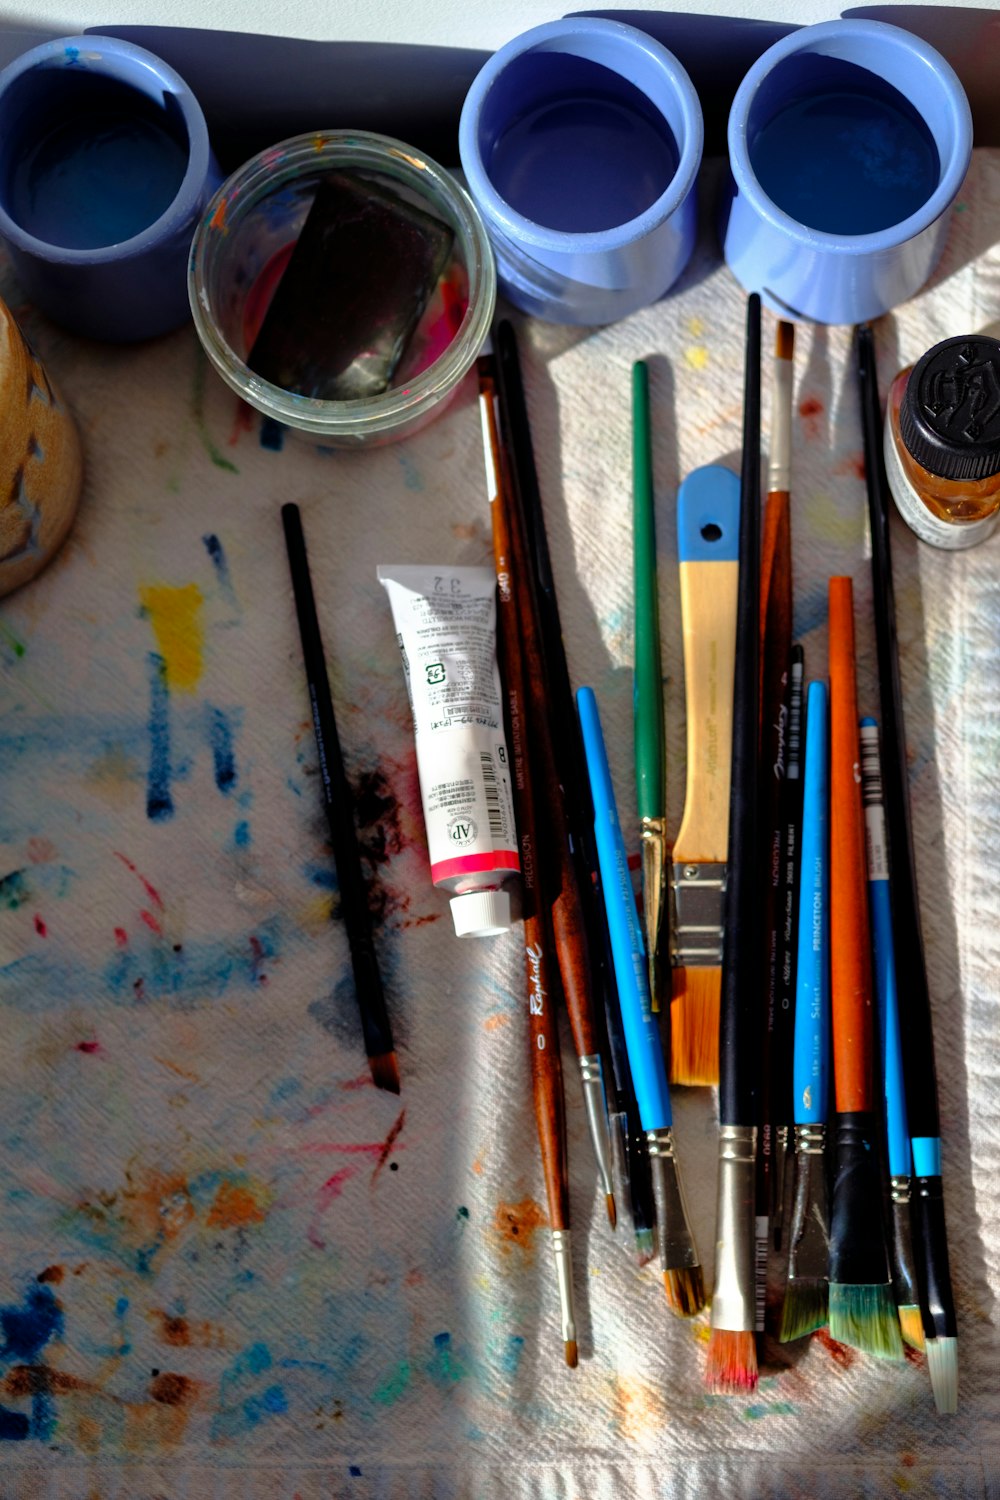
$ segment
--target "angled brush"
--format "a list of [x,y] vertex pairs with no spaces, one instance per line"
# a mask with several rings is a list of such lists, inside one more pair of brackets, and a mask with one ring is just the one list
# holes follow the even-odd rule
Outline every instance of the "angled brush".
[[715,1278],[706,1381],[717,1392],[743,1395],[757,1386],[756,1335],[758,1295],[754,1257],[755,1224],[754,1190],[761,1051],[758,787],[759,783],[760,437],[760,298],[751,293],[747,307],[743,442],[740,505],[738,610],[732,734],[732,765],[719,1044],[719,1167]]
[[686,788],[684,810],[672,852],[671,881],[673,899],[670,1076],[673,1083],[710,1086],[719,1080],[719,1013],[727,848],[729,836],[733,693],[739,563],[740,485],[737,475],[718,465],[694,470],[680,485],[677,502],[678,549],[686,703]]
[[892,872],[891,894],[898,991],[905,999],[905,1022],[902,1033],[906,1097],[914,1173],[914,1247],[929,1373],[938,1411],[955,1413],[958,1399],[957,1323],[951,1281],[942,1178],[940,1124],[931,1009],[917,888],[889,532],[889,496],[883,461],[882,426],[872,330],[865,324],[857,332],[858,375],[872,550],[872,575],[883,745],[884,793]]
[[852,580],[847,576],[829,580],[829,656],[830,690],[831,896],[830,903],[832,1015],[836,1113],[831,1221],[829,1312],[831,1336],[884,1358],[902,1358],[902,1341],[893,1297],[883,1222],[873,1064],[874,1042],[856,686]]
[[788,1276],[783,1307],[780,1337],[782,1343],[799,1338],[827,1324],[828,1310],[829,1222],[826,1163],[830,1029],[829,831],[828,719],[826,685],[818,681],[810,683],[807,700],[801,870],[794,1020],[793,1099],[794,1139],[794,1191],[789,1243]]

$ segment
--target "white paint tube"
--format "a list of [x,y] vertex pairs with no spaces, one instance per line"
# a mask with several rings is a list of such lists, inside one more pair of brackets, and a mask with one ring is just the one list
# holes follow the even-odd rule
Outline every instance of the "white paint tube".
[[451,893],[452,916],[458,936],[497,936],[510,927],[510,901],[503,884],[520,872],[508,753],[504,736],[501,690],[496,657],[496,577],[489,567],[433,567],[421,565],[379,565],[376,575],[389,594],[413,717],[419,777],[433,884]]

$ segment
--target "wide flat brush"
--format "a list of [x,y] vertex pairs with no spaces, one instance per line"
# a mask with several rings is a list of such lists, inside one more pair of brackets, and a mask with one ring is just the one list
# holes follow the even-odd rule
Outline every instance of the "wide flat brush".
[[893,1297],[883,1221],[873,1070],[874,1039],[857,706],[852,580],[847,576],[829,580],[829,655],[831,739],[831,898],[830,902],[833,1041],[836,1112],[830,1258],[830,1329],[832,1337],[884,1358],[902,1359],[902,1341]]
[[659,1029],[652,1011],[645,951],[595,695],[589,687],[581,687],[576,695],[595,816],[595,836],[628,1055],[649,1152],[656,1212],[660,1260],[669,1307],[681,1317],[700,1312],[705,1300],[703,1273],[690,1225],[675,1151],[668,1083]]
[[914,1246],[929,1372],[937,1409],[945,1414],[957,1411],[958,1389],[957,1323],[951,1280],[941,1168],[940,1123],[931,1008],[917,888],[889,531],[889,495],[883,460],[882,425],[872,330],[866,324],[857,331],[858,374],[872,551],[872,577],[883,745],[884,793],[892,871],[891,894],[898,991],[905,998],[902,1036],[906,1098],[914,1172]]
[[318,756],[325,814],[336,866],[340,907],[348,938],[365,1048],[374,1084],[379,1088],[396,1094],[400,1092],[399,1073],[372,932],[372,923],[353,810],[354,802],[344,768],[312,585],[299,506],[289,503],[282,506],[282,518]]
[[679,488],[677,504],[680,597],[683,638],[686,709],[686,788],[684,810],[672,852],[671,882],[673,899],[670,1077],[675,1084],[715,1085],[719,1078],[719,1012],[727,851],[729,832],[733,694],[737,607],[740,486],[737,476],[722,466],[705,466],[688,475]]
[[576,1367],[578,1356],[572,1272],[565,1108],[555,996],[557,983],[554,947],[540,876],[537,796],[528,747],[526,668],[517,602],[511,583],[511,559],[509,481],[501,456],[493,360],[481,355],[477,365],[488,491],[490,497],[494,558],[498,579],[498,656],[506,703],[510,746],[513,759],[513,785],[522,874],[522,907],[533,1096],[559,1296],[564,1354],[567,1365]]
[[924,1341],[913,1252],[910,1210],[911,1198],[912,1156],[906,1111],[890,890],[891,882],[883,805],[878,730],[875,720],[867,716],[860,723],[862,789],[866,828],[866,847],[875,980],[879,1017],[885,1129],[892,1217],[890,1243],[893,1286],[903,1339],[913,1347],[922,1350]]
[[828,714],[825,683],[815,681],[808,686],[800,889],[794,1018],[793,1095],[794,1145],[794,1190],[789,1242],[788,1274],[779,1339],[784,1342],[795,1340],[825,1325],[828,1317],[829,1219],[826,1164],[829,1059],[830,1003]]
[[756,1387],[758,1370],[755,1334],[758,1295],[754,1257],[754,1192],[761,1055],[760,1006],[759,826],[757,808],[759,776],[760,446],[760,297],[750,293],[747,308],[742,469],[740,497],[738,608],[732,730],[732,762],[719,1044],[719,1166],[715,1277],[706,1381],[716,1392],[743,1395]]

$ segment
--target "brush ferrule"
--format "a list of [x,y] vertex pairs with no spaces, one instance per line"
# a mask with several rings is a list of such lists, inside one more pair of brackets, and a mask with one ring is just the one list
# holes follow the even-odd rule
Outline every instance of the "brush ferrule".
[[580,1073],[590,1134],[605,1194],[613,1194],[614,1188],[612,1173],[611,1152],[602,1064],[600,1054],[587,1054],[579,1058]]
[[720,967],[722,962],[723,929],[722,923],[727,867],[725,863],[676,863],[672,865],[671,881],[673,900],[673,918],[671,940],[671,955],[674,967]]
[[909,1176],[892,1176],[890,1180],[890,1193],[892,1204],[905,1205],[908,1212],[911,1201],[911,1180]]
[[564,1343],[575,1343],[577,1339],[575,1319],[571,1246],[571,1236],[569,1230],[556,1229],[551,1232],[559,1298],[562,1336]]
[[910,1178],[891,1178],[891,1212],[892,1218],[891,1265],[893,1285],[897,1306],[919,1306],[920,1301],[913,1244],[911,1211]]
[[827,1176],[824,1149],[826,1127],[822,1125],[795,1126],[797,1146],[801,1132],[810,1136],[808,1149],[798,1148],[796,1153],[793,1203],[790,1229],[788,1279],[806,1279],[826,1281],[828,1275],[830,1239]]
[[666,835],[664,819],[643,816],[640,827],[641,843],[644,930],[651,991],[655,998],[656,993],[655,974],[663,900],[663,893],[666,858]]
[[668,1127],[647,1131],[646,1136],[650,1162],[658,1231],[660,1262],[662,1270],[689,1269],[701,1265],[691,1228],[673,1141],[672,1129]]
[[787,1125],[774,1126],[772,1137],[772,1161],[770,1183],[770,1228],[774,1245],[779,1248],[783,1229],[786,1192],[786,1175],[789,1156],[789,1129]]
[[755,1254],[755,1203],[756,1127],[722,1125],[720,1131],[715,1286],[712,1303],[712,1327],[737,1332],[754,1332],[756,1320]]
[[613,1178],[615,1185],[615,1197],[621,1211],[630,1211],[631,1191],[630,1166],[628,1152],[628,1124],[627,1115],[622,1111],[609,1115],[609,1136]]
[[814,1124],[794,1125],[794,1148],[797,1155],[815,1155],[824,1156],[826,1149],[827,1129],[826,1124]]
[[773,374],[772,425],[768,474],[768,492],[786,492],[790,491],[791,419],[793,366],[790,358],[779,357],[774,361]]

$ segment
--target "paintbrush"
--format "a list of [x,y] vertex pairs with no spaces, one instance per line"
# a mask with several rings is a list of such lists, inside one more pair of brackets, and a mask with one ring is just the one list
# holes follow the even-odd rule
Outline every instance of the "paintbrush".
[[868,884],[876,994],[878,1002],[886,1142],[892,1216],[891,1250],[893,1287],[903,1338],[912,1347],[923,1350],[924,1340],[913,1252],[910,1210],[912,1157],[906,1110],[892,922],[889,867],[882,790],[878,729],[874,719],[867,717],[861,720],[860,733],[862,792],[865,813]]
[[829,580],[830,768],[830,891],[832,1023],[836,1112],[829,1277],[829,1322],[832,1337],[885,1358],[902,1358],[902,1345],[892,1292],[883,1221],[873,1070],[873,1021],[857,705],[852,580],[847,576]]
[[801,868],[794,1018],[793,1093],[794,1147],[794,1186],[787,1276],[780,1335],[782,1343],[799,1338],[827,1324],[828,1312],[829,1221],[826,1163],[830,1026],[829,821],[828,717],[825,683],[816,681],[809,685],[807,706]]
[[707,466],[693,471],[680,485],[677,502],[678,549],[686,703],[686,788],[684,810],[672,852],[671,881],[673,900],[670,1077],[675,1084],[714,1085],[719,1079],[719,1008],[730,791],[734,657],[736,648],[740,487],[738,477],[722,466]]
[[764,1088],[758,1175],[758,1254],[766,1266],[768,1224],[773,1232],[781,1213],[791,1102],[792,1029],[790,1008],[782,1010],[779,1000],[783,946],[782,877],[787,817],[785,796],[790,712],[790,662],[793,605],[790,503],[791,418],[794,330],[792,324],[779,320],[776,329],[773,372],[768,491],[764,509],[761,569],[761,692],[762,807],[765,820],[763,931],[765,935],[766,1039],[764,1058]]
[[737,629],[733,710],[731,786],[719,1041],[719,1114],[720,1130],[715,1289],[713,1294],[706,1380],[713,1391],[742,1395],[755,1388],[757,1380],[756,1326],[758,1293],[754,1261],[754,1193],[760,1060],[760,950],[758,817],[759,763],[760,451],[760,297],[752,292],[747,305],[742,467],[741,471]]
[[906,1023],[902,1030],[906,1098],[914,1172],[914,1246],[928,1366],[937,1409],[945,1414],[956,1412],[958,1392],[957,1325],[951,1281],[941,1171],[940,1125],[931,1010],[917,889],[889,533],[889,493],[883,464],[882,429],[872,330],[865,325],[858,330],[858,370],[872,553],[873,591],[883,745],[885,807],[892,869],[891,894],[898,992],[906,997]]
[[774,1024],[769,1038],[771,1051],[770,1080],[774,1162],[771,1231],[775,1251],[781,1251],[792,1164],[792,1136],[794,1127],[792,1078],[794,1031],[802,797],[804,651],[800,644],[792,647],[787,696],[785,766],[781,803],[781,861],[778,896],[778,951]]
[[[575,856],[571,799],[578,801],[571,782],[570,754],[556,755],[566,729],[556,723],[567,711],[561,697],[557,705],[552,698],[541,609],[535,585],[525,501],[517,483],[508,483],[511,585],[515,595],[523,650],[530,667],[525,682],[533,756],[541,790],[538,801],[539,822],[542,835],[540,877],[550,911],[560,978],[579,1064],[589,1130],[604,1190],[608,1220],[614,1228],[616,1217],[607,1113],[596,988],[600,957],[593,940],[595,923],[586,905],[590,884],[589,872],[581,871]],[[496,381],[496,365],[489,353],[491,376]],[[507,473],[513,478],[514,462],[506,460]],[[570,697],[569,723],[575,718]]]
[[643,914],[652,1006],[654,1011],[660,1010],[657,962],[666,859],[664,714],[658,598],[652,445],[648,365],[638,360],[632,367],[633,467],[634,660],[634,743],[637,798],[641,837]]
[[595,836],[628,1055],[649,1150],[656,1210],[660,1260],[669,1307],[681,1317],[700,1312],[705,1300],[702,1269],[688,1217],[675,1150],[667,1075],[659,1031],[651,1006],[647,959],[633,891],[594,690],[582,686],[576,695],[595,816]]
[[508,714],[509,741],[513,758],[513,783],[522,875],[522,904],[533,1094],[557,1278],[565,1361],[574,1368],[578,1358],[572,1273],[565,1108],[555,996],[557,979],[554,949],[539,868],[540,847],[537,795],[528,748],[526,666],[516,594],[512,586],[511,508],[508,477],[501,454],[493,359],[482,355],[477,363],[488,494],[490,498],[494,557],[498,581],[498,655]]
[[328,829],[336,867],[340,907],[347,932],[366,1053],[375,1086],[398,1095],[400,1091],[399,1072],[372,933],[372,923],[354,819],[352,794],[346,777],[336,725],[300,513],[295,503],[282,506],[282,519],[310,701]]

